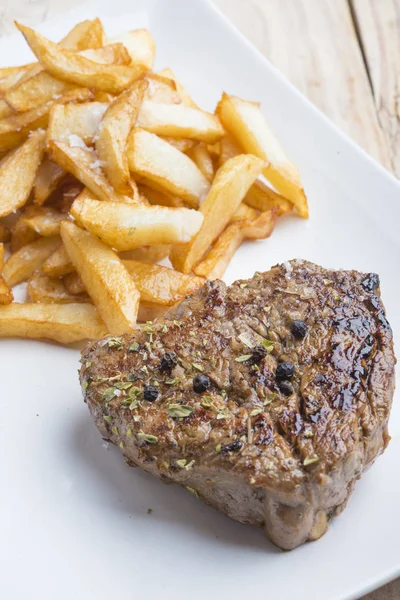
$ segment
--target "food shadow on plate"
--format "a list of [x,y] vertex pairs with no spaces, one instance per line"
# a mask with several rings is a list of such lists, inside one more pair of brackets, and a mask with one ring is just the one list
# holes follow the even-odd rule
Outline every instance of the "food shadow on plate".
[[280,553],[281,551],[270,543],[264,536],[262,530],[255,527],[241,524],[234,521],[193,497],[180,486],[163,484],[160,480],[138,468],[129,467],[116,447],[103,441],[88,414],[85,418],[81,413],[79,419],[72,426],[70,440],[71,453],[76,454],[76,463],[81,472],[79,478],[84,483],[79,490],[89,504],[102,504],[107,511],[116,511],[129,517],[132,524],[138,519],[162,521],[164,526],[171,527],[171,534],[176,535],[177,528],[196,530],[196,535],[211,539],[222,545],[234,545],[266,553]]

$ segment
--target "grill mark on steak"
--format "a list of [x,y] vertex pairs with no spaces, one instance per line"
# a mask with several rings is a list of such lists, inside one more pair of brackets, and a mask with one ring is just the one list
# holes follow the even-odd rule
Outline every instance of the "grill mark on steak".
[[[354,271],[330,271],[304,261],[291,261],[290,268],[283,265],[245,281],[239,281],[228,287],[221,281],[209,282],[199,291],[172,309],[165,319],[142,327],[116,344],[107,339],[88,346],[83,355],[80,377],[90,411],[103,437],[120,446],[127,462],[136,464],[166,481],[172,481],[194,489],[202,499],[237,520],[262,526],[272,541],[283,548],[291,548],[309,539],[315,539],[324,533],[331,515],[340,511],[361,472],[388,444],[387,426],[394,385],[394,359],[391,333],[376,284],[377,278]],[[280,371],[288,374],[293,393],[285,396],[282,383],[274,376],[281,361],[294,366]],[[211,384],[205,392],[199,394],[193,387],[193,378],[201,373],[208,376]],[[162,355],[174,351],[179,360],[169,373],[160,368]],[[298,340],[290,331],[295,320],[306,322],[305,336]],[[158,389],[157,400],[150,402],[143,399],[144,385],[152,385]],[[178,404],[186,407],[186,416],[177,417],[170,407]],[[261,351],[263,339],[274,343],[265,352]]]

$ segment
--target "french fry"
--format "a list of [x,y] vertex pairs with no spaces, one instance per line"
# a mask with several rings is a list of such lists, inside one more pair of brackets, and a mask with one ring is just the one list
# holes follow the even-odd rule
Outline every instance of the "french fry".
[[191,275],[185,275],[165,266],[131,260],[124,260],[123,264],[131,276],[140,295],[141,302],[144,301],[171,306],[184,299],[185,296],[193,293],[205,284],[205,279]]
[[45,131],[38,130],[29,137],[20,148],[10,155],[0,167],[0,218],[12,213],[25,204],[29,198],[43,154],[44,148]]
[[78,55],[88,59],[98,64],[111,65],[127,65],[131,63],[131,59],[127,50],[123,44],[118,43],[105,46],[101,48],[93,49],[88,49],[78,53]]
[[244,151],[233,137],[232,135],[226,134],[220,141],[219,166],[221,166],[228,160],[233,157],[243,153]]
[[117,192],[124,195],[132,195],[132,188],[127,157],[125,151],[129,133],[136,120],[148,82],[143,79],[134,83],[131,88],[117,97],[104,113],[99,127],[96,142],[96,148],[99,159],[105,164],[104,169],[109,181]]
[[209,190],[210,184],[191,159],[157,136],[141,129],[133,129],[129,137],[127,151],[130,170],[146,178],[147,184],[158,189],[165,190],[184,199],[191,207],[197,207],[200,200]]
[[11,251],[14,252],[18,250],[23,246],[34,241],[40,236],[23,222],[24,217],[35,216],[42,213],[42,208],[32,205],[28,205],[23,208],[19,217],[15,223],[11,226]]
[[129,53],[133,63],[145,66],[148,70],[152,68],[155,56],[156,48],[154,39],[148,30],[144,29],[137,29],[120,34],[107,38],[107,43],[121,42],[125,46]]
[[78,273],[74,269],[74,271],[68,274],[63,277],[63,282],[66,289],[69,293],[73,295],[78,295],[83,294],[87,291]]
[[94,18],[96,19],[82,21],[73,27],[73,28],[58,44],[63,48],[77,52],[92,48],[99,48],[105,45],[105,33],[101,22],[99,18]]
[[227,161],[217,172],[210,190],[199,211],[204,215],[204,220],[199,232],[186,246],[173,248],[170,259],[175,269],[188,274],[202,258],[208,248],[222,232],[256,178],[259,176],[265,164],[261,159],[251,155],[240,155]]
[[158,72],[158,76],[159,75],[170,78],[171,80],[175,82],[176,87],[184,105],[195,109],[199,109],[197,105],[178,80],[173,72],[170,68],[166,68]]
[[74,343],[86,339],[97,339],[106,336],[107,331],[103,323],[99,318],[95,307],[91,304],[48,304],[30,303],[24,304],[12,303],[7,306],[0,307],[0,337],[17,337],[35,339],[49,339],[64,344]]
[[154,245],[152,246],[144,246],[131,250],[119,253],[120,258],[127,260],[133,260],[146,262],[151,263],[156,263],[168,257],[171,249],[171,245]]
[[147,69],[142,65],[106,65],[97,63],[85,57],[64,49],[47,39],[28,27],[16,23],[30,47],[42,65],[52,76],[68,82],[83,86],[87,86],[117,94],[124,90],[137,79],[144,75]]
[[187,152],[196,145],[196,141],[191,139],[185,138],[175,138],[167,136],[159,136],[159,137],[173,146],[181,152],[185,153]]
[[75,269],[67,253],[63,244],[60,244],[58,248],[55,249],[53,253],[49,255],[43,263],[42,267],[42,271],[48,276],[53,278],[62,277],[66,275],[75,271]]
[[66,173],[64,169],[52,161],[46,156],[44,156],[37,172],[34,184],[33,185],[33,191],[34,203],[37,205],[43,205],[66,175]]
[[11,109],[16,112],[22,112],[33,109],[51,100],[56,96],[64,93],[68,90],[73,89],[74,85],[63,82],[54,78],[45,71],[42,70],[34,73],[32,77],[26,78],[18,84],[7,91],[3,98]]
[[152,205],[156,205],[174,207],[183,207],[186,205],[182,199],[167,192],[163,192],[156,190],[141,183],[138,187],[139,193],[145,197]]
[[293,206],[292,203],[287,200],[282,196],[273,190],[260,180],[257,180],[250,188],[243,201],[250,206],[258,210],[263,211],[276,207],[278,210],[278,215],[282,215],[291,211]]
[[5,118],[11,116],[14,112],[13,110],[6,101],[2,98],[0,100],[0,119]]
[[82,302],[91,302],[87,294],[79,294],[77,295],[69,293],[60,279],[55,278],[51,278],[37,270],[33,275],[29,281],[27,290],[31,301],[36,303],[37,302],[48,304],[54,304],[52,303],[62,304]]
[[61,227],[61,235],[64,245],[88,292],[95,304],[101,317],[112,335],[121,335],[135,328],[137,315],[139,307],[139,294],[132,280],[116,254],[102,242],[86,231],[78,227],[73,223],[65,221]]
[[[88,148],[84,148],[79,145],[75,146],[71,146],[64,142],[51,140],[49,146],[52,160],[53,160],[67,171],[71,173],[94,193],[94,195],[103,200],[115,203],[136,203],[139,199],[126,196],[122,196],[116,192],[105,176],[102,170],[102,164],[95,153]],[[76,143],[73,139],[71,143]]]
[[71,213],[77,222],[110,246],[120,251],[135,249],[145,245],[160,244],[183,244],[191,239],[199,230],[203,221],[203,216],[200,212],[184,208],[170,208],[159,206],[134,205],[87,200],[82,201],[77,198],[71,208]]
[[12,287],[20,283],[29,279],[36,270],[40,268],[45,259],[56,249],[60,242],[60,237],[54,237],[52,238],[42,238],[25,245],[9,257],[6,262],[3,269],[3,276],[8,286]]
[[277,191],[294,204],[300,216],[307,218],[308,214],[307,200],[302,185],[298,168],[289,161],[280,144],[272,132],[257,103],[249,102],[224,93],[217,107],[216,112],[226,130],[232,134],[246,152],[251,153],[263,159],[266,163],[263,173],[267,180],[271,182]]
[[0,275],[0,305],[5,305],[9,304],[14,301],[12,300],[14,299],[12,291],[7,285],[3,277],[3,276]]
[[26,225],[41,236],[46,237],[51,237],[59,234],[61,222],[66,219],[66,214],[61,213],[50,207],[46,207],[43,214],[29,217],[23,217],[22,220]]
[[50,102],[23,113],[19,113],[0,120],[0,152],[14,148],[23,142],[28,136],[32,130],[47,127],[50,107],[56,103],[62,104],[72,102],[89,100],[93,95],[91,89],[79,88],[67,92],[59,98],[55,99]]
[[7,226],[2,223],[0,223],[0,242],[3,243],[9,242],[11,238],[11,234],[10,230]]
[[18,67],[6,67],[1,69],[0,76],[0,94],[4,94],[11,88],[23,79],[24,75],[29,72],[33,65],[29,64],[30,65],[26,65]]
[[212,280],[222,278],[229,264],[235,253],[245,239],[262,239],[268,237],[272,232],[275,224],[277,213],[277,209],[272,209],[261,214],[252,221],[245,219],[232,221],[226,228],[216,241],[212,248],[205,257],[194,269],[196,275]]
[[212,182],[215,173],[214,170],[214,166],[212,158],[207,148],[207,145],[203,143],[199,143],[192,148],[187,150],[187,154],[193,161],[198,167],[202,173],[206,178],[210,182]]
[[172,79],[165,77],[161,75],[149,72],[146,76],[146,80],[148,81],[148,86],[145,93],[145,99],[155,102],[178,104],[182,102],[175,83]]
[[49,145],[51,141],[60,141],[68,143],[70,138],[78,143],[77,137],[83,142],[82,146],[87,144],[91,144],[94,137],[97,133],[99,126],[104,114],[108,107],[107,103],[93,102],[87,102],[78,104],[56,105],[51,108],[49,114],[49,120],[47,132],[47,144]]
[[2,243],[0,243],[0,272],[1,272],[4,266],[4,244]]
[[183,137],[209,143],[215,143],[224,135],[224,131],[217,117],[209,113],[180,104],[165,104],[144,100],[140,108],[136,125],[152,133],[174,137]]

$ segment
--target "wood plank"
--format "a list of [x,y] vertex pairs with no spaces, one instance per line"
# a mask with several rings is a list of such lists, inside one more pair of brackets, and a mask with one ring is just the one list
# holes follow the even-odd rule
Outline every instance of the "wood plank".
[[374,101],[351,16],[347,0],[261,0],[214,0],[217,5],[265,56],[286,75],[291,82],[362,147],[387,168],[391,167],[389,153],[377,118]]
[[369,0],[353,0],[353,13],[356,19],[372,86],[375,104],[379,122],[384,135],[393,172],[400,178],[400,25],[400,0]]

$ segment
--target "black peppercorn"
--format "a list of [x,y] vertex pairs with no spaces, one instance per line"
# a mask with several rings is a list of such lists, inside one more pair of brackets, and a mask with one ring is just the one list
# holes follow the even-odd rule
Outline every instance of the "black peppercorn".
[[252,356],[250,360],[251,364],[256,364],[262,361],[265,356],[266,356],[267,352],[266,348],[264,348],[264,347],[260,345],[253,348],[252,352]]
[[193,388],[194,392],[199,393],[199,394],[206,391],[209,388],[210,384],[210,380],[208,376],[203,374],[199,374],[201,375],[196,375],[193,380]]
[[294,320],[291,327],[291,332],[296,339],[301,339],[305,337],[307,333],[308,329],[308,328],[305,322],[301,320]]
[[285,396],[289,396],[293,394],[294,390],[292,385],[289,381],[283,380],[284,381],[280,381],[278,385],[280,390]]
[[168,351],[161,357],[160,364],[160,370],[164,372],[171,372],[172,370],[176,365],[178,361],[178,359],[176,353],[172,351]]
[[363,287],[366,291],[370,291],[370,292],[374,290],[378,287],[380,283],[378,274],[374,273],[370,273],[366,278],[361,281],[362,288]]
[[277,380],[286,380],[291,378],[294,374],[294,367],[291,363],[287,362],[281,362],[278,366],[275,375]]
[[157,398],[159,393],[157,388],[154,386],[150,385],[146,385],[144,388],[143,395],[144,400],[150,402],[154,402]]
[[240,451],[243,445],[244,444],[240,441],[238,440],[231,443],[224,445],[222,445],[221,450],[221,452],[228,452],[233,451],[235,452]]

